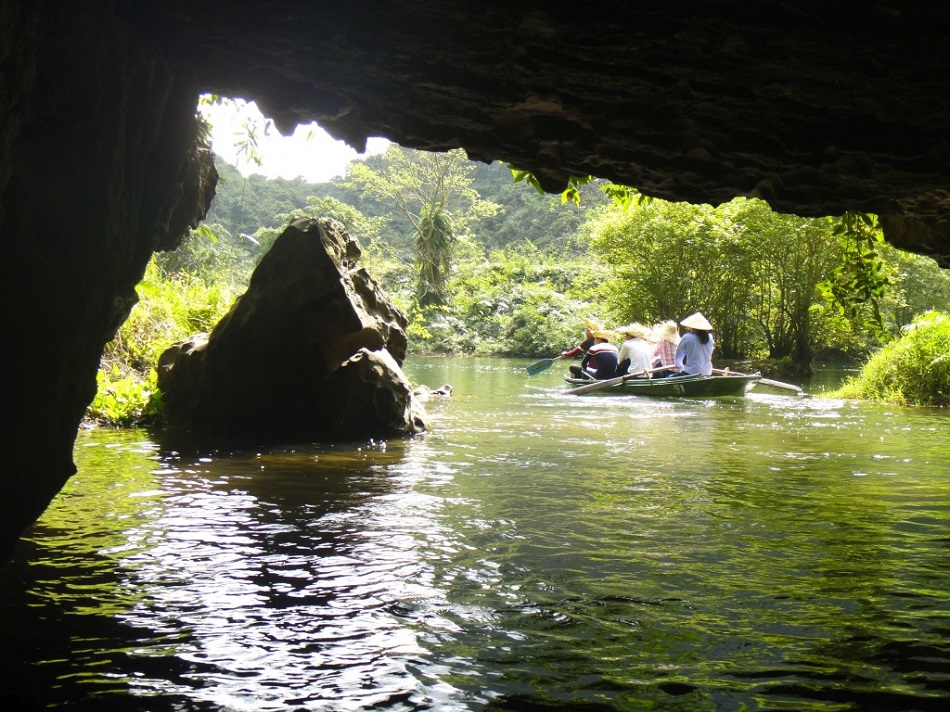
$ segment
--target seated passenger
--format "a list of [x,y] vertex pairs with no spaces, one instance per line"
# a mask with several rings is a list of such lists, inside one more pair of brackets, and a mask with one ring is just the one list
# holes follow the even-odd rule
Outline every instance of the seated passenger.
[[610,331],[599,329],[591,332],[593,343],[587,350],[579,366],[573,365],[569,367],[572,375],[576,378],[608,379],[615,377],[618,360],[618,348],[608,341],[614,336]]
[[[629,374],[639,374],[652,368],[652,350],[647,340],[650,332],[648,328],[638,323],[634,323],[616,330],[627,337],[619,349],[618,358],[617,376]],[[647,378],[650,374],[644,374],[640,377]]]

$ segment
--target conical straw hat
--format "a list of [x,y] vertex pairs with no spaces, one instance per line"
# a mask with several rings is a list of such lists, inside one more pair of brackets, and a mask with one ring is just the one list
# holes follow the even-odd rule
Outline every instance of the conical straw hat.
[[685,327],[695,329],[710,331],[714,329],[709,322],[700,312],[696,312],[681,321],[680,324]]

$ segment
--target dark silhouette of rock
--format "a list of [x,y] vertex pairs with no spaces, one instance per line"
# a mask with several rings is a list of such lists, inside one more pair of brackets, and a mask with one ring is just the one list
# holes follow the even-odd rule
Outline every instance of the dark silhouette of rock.
[[159,387],[163,392],[169,429],[204,439],[235,443],[340,439],[413,434],[427,428],[427,415],[400,368],[406,353],[405,315],[392,304],[365,270],[356,266],[361,250],[339,222],[329,218],[296,220],[287,227],[254,272],[248,289],[209,335],[198,335],[170,347],[159,360]]

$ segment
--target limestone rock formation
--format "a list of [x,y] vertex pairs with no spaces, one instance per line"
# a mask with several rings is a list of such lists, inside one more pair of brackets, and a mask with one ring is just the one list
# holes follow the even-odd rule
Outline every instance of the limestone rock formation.
[[427,428],[427,417],[400,368],[406,353],[405,316],[388,299],[364,269],[357,267],[360,249],[338,221],[297,219],[284,230],[253,274],[248,289],[209,335],[200,335],[174,345],[161,356],[159,367],[159,386],[164,394],[168,421],[172,429],[218,442],[257,444],[278,441],[345,439],[411,434]]

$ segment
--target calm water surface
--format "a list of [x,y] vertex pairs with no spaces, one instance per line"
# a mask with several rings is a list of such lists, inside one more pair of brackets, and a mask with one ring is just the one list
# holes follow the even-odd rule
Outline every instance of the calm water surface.
[[950,710],[950,413],[795,397],[763,386],[742,399],[679,400],[563,395],[558,367],[528,379],[524,360],[414,359],[405,366],[410,379],[433,387],[451,382],[454,395],[427,403],[435,431],[407,441],[285,447],[245,451],[175,452],[140,431],[81,433],[75,451],[78,472],[0,573],[0,623],[6,655],[0,699],[8,709],[180,710]]

